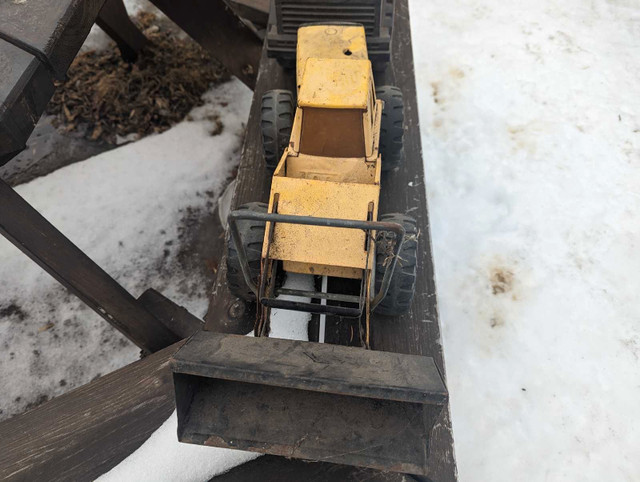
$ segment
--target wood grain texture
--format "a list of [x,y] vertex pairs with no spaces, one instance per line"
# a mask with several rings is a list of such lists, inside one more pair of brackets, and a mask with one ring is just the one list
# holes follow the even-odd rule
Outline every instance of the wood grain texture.
[[0,37],[32,54],[49,67],[58,79],[62,80],[69,66],[79,50],[88,34],[105,0],[29,0],[25,2],[0,1]]
[[48,273],[140,348],[148,352],[154,352],[166,347],[182,339],[158,320],[126,290],[59,231],[10,187],[0,179],[0,233]]
[[26,147],[26,142],[34,128],[41,114],[54,91],[53,81],[49,69],[33,55],[4,40],[0,39],[0,166],[7,162]]
[[116,43],[121,53],[122,58],[126,61],[133,62],[137,59],[137,54],[148,41],[145,36],[130,19],[125,6],[122,0],[106,0],[96,20],[97,25],[109,35]]
[[167,419],[174,409],[174,394],[172,376],[169,367],[169,357],[181,346],[180,342],[163,350],[50,401],[33,410],[0,423],[0,480],[13,481],[35,481],[39,480],[56,481],[90,481],[114,467],[134,451]]
[[[405,109],[404,144],[406,158],[404,164],[396,171],[389,172],[381,180],[380,213],[398,212],[410,214],[417,219],[420,232],[416,292],[411,311],[398,319],[376,315],[372,316],[372,348],[382,350],[433,357],[442,375],[446,378],[437,305],[435,281],[422,152],[408,5],[406,0],[396,0],[394,33],[392,45],[391,68],[376,80],[377,85],[396,85],[403,91]],[[457,479],[457,474],[449,407],[446,406],[431,435],[430,456],[429,462],[431,469],[429,478],[439,481],[453,481]]]

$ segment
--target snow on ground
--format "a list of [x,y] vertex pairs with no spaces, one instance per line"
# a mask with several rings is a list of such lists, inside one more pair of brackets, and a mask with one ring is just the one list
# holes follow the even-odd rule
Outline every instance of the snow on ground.
[[177,439],[177,416],[175,410],[166,422],[157,430],[150,437],[139,449],[110,471],[96,480],[100,482],[117,482],[134,481],[139,482],[178,481],[204,482],[236,466],[256,458],[259,454],[237,450],[180,443]]
[[[204,264],[190,248],[192,226],[214,211],[217,197],[238,160],[240,145],[252,93],[237,80],[212,88],[204,97],[206,103],[192,112],[193,121],[180,123],[168,131],[116,149],[62,169],[17,188],[22,196],[137,298],[148,287],[153,287],[200,317],[206,313],[208,284]],[[0,385],[0,419],[19,413],[38,401],[53,397],[136,360],[140,354],[138,349],[44,272],[5,239],[0,237]],[[224,124],[222,134],[210,135],[218,115]]]
[[508,2],[493,0],[411,2],[413,41],[438,291],[459,474],[462,481],[640,480],[640,302],[640,219],[640,5],[633,1],[581,0]]

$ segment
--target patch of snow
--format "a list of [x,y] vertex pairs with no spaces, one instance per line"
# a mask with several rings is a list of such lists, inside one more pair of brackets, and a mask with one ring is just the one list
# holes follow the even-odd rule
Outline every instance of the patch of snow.
[[100,482],[123,482],[134,481],[138,482],[179,481],[206,482],[215,476],[223,473],[238,465],[257,458],[260,454],[236,450],[181,443],[177,440],[177,415],[175,410],[166,422],[137,450],[109,472],[96,480]]
[[[308,324],[311,319],[311,314],[274,308],[271,312],[269,337],[276,338],[308,341]],[[295,273],[288,273],[283,288],[303,290],[310,291],[314,290],[314,277],[311,275],[307,275]],[[280,295],[276,298],[286,300],[293,300],[303,302],[310,302],[311,298],[302,298],[289,295]]]
[[640,477],[640,304],[637,297],[640,290],[640,82],[640,8],[636,2],[560,0],[514,2],[466,0],[412,1],[410,6],[421,125],[439,301],[459,475],[461,481],[636,480]]
[[[17,187],[17,191],[80,248],[136,297],[150,286],[202,318],[207,308],[207,289],[206,266],[190,249],[192,226],[215,209],[215,201],[237,161],[252,94],[241,82],[235,80],[210,90],[204,95],[205,104],[193,110],[190,122],[185,121],[164,132],[112,150]],[[4,238],[0,238],[0,377],[0,420],[21,412],[36,402],[54,397],[136,360],[140,350],[67,291]],[[211,137],[212,119],[219,116],[225,124],[222,133]]]

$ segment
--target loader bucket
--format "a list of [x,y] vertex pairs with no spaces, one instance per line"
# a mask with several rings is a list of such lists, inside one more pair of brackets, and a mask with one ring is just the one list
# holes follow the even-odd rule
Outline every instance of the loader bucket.
[[178,437],[181,442],[245,450],[297,458],[353,465],[423,475],[426,471],[431,428],[447,399],[447,391],[432,358],[367,350],[360,348],[262,337],[258,338],[201,331],[191,337],[172,359],[178,419]]

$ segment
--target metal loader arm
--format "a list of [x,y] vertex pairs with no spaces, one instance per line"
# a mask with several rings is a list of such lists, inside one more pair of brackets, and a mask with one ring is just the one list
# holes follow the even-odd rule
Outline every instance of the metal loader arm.
[[[252,280],[245,250],[237,224],[237,220],[248,220],[270,222],[353,229],[361,229],[368,233],[372,231],[381,231],[392,232],[396,234],[396,240],[391,261],[386,268],[380,288],[373,298],[371,305],[372,311],[377,306],[387,293],[401,247],[404,241],[405,231],[404,227],[398,223],[388,222],[350,220],[341,219],[253,212],[244,210],[231,211],[228,217],[230,233],[239,255],[240,263],[245,281],[260,302],[268,306],[305,311],[317,312],[321,306],[311,303],[292,302],[267,298],[262,299],[263,294],[256,284]],[[342,308],[338,314],[345,316],[359,316],[362,311],[362,306],[357,311],[353,308],[323,306],[324,310],[334,308]],[[298,295],[319,298],[326,297],[326,293],[299,291]],[[354,301],[346,298],[352,297],[337,297],[338,301]],[[289,294],[296,294],[296,290],[287,290]]]

